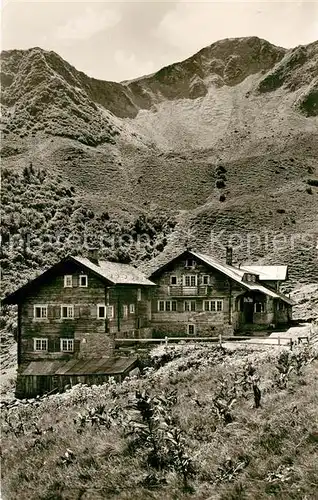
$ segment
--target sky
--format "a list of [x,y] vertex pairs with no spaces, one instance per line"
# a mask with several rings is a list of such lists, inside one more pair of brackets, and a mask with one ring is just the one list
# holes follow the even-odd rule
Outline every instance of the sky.
[[130,0],[110,2],[103,0],[97,2],[56,0],[52,1],[40,0],[32,2],[23,0],[1,0],[1,50],[16,49],[26,49],[36,46],[48,50],[53,50],[78,69],[93,77],[105,80],[120,81],[131,79],[155,72],[164,66],[184,59],[192,55],[202,48],[220,39],[247,36],[258,36],[280,46],[288,48],[318,40],[318,0],[311,2],[304,1],[270,0],[264,1],[248,0],[244,2],[238,0],[213,2],[209,1],[201,1],[167,0],[159,2],[148,0],[136,2]]

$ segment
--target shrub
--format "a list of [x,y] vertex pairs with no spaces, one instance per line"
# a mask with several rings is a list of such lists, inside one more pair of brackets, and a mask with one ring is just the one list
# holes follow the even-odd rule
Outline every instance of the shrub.
[[225,188],[225,184],[224,180],[220,179],[219,179],[217,180],[216,180],[215,184],[216,188],[220,189]]
[[308,185],[311,186],[318,187],[318,179],[308,179],[307,182]]

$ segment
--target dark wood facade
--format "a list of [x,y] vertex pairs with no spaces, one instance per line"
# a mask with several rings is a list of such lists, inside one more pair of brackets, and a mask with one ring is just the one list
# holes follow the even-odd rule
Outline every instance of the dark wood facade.
[[[67,263],[59,274],[51,276],[44,285],[29,291],[20,305],[19,338],[19,360],[21,364],[30,361],[46,359],[67,359],[72,357],[113,356],[115,336],[138,336],[141,330],[150,327],[150,311],[148,305],[149,290],[145,287],[130,285],[108,285],[90,271],[81,268],[73,263]],[[73,339],[73,349],[69,352],[61,350],[62,339]],[[47,339],[47,349],[35,350],[35,339]],[[46,308],[45,317],[37,318],[35,312],[38,307]],[[107,306],[108,310],[104,317],[98,317],[98,307]],[[64,276],[72,276],[72,286],[64,287]],[[63,307],[71,307],[70,318],[63,318]],[[79,286],[79,276],[86,276],[87,286]]]
[[6,298],[2,303],[18,305],[18,373],[17,396],[22,397],[80,382],[94,383],[106,380],[111,375],[120,379],[136,366],[136,360],[121,360],[115,357],[115,339],[126,337],[132,338],[158,336],[210,336],[222,334],[231,334],[237,330],[259,328],[288,323],[291,318],[291,300],[279,293],[279,284],[272,279],[266,288],[257,275],[235,267],[218,263],[208,256],[186,251],[156,271],[147,279],[141,272],[130,266],[75,257],[66,258],[56,265]]
[[[93,383],[115,376],[120,379],[136,365],[135,360],[127,363],[127,357],[122,367],[122,373],[114,370],[120,360],[114,354],[116,337],[129,337],[150,336],[151,305],[150,303],[151,287],[136,283],[114,283],[90,269],[72,260],[66,259],[4,300],[3,303],[18,303],[18,332],[17,336],[18,368],[17,397],[31,396],[56,387],[60,388],[65,382],[72,385],[76,381],[83,381]],[[73,360],[93,361],[91,368],[86,367],[83,372],[69,373],[50,373],[50,367],[57,363],[57,367]],[[95,368],[100,360],[111,359],[111,366],[104,367],[104,373],[99,372],[95,373]],[[28,373],[28,367],[35,362],[32,373]],[[38,373],[42,366],[45,370]]]
[[[259,291],[247,290],[243,282],[238,282],[240,278],[234,279],[200,259],[195,257],[192,252],[185,252],[165,266],[154,273],[149,278],[157,284],[152,300],[152,326],[154,335],[161,336],[174,334],[180,336],[188,335],[207,336],[217,335],[221,333],[230,334],[237,330],[251,328],[256,325],[266,327],[271,324],[287,323],[291,318],[291,307],[277,297],[273,297]],[[265,286],[261,286],[262,291]]]

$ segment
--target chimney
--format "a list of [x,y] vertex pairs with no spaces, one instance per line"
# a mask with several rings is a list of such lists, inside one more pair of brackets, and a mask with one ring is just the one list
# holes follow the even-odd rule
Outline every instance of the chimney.
[[226,264],[232,266],[233,256],[233,251],[232,247],[226,247]]
[[98,265],[99,265],[99,259],[98,248],[94,247],[88,250],[88,258],[93,264]]

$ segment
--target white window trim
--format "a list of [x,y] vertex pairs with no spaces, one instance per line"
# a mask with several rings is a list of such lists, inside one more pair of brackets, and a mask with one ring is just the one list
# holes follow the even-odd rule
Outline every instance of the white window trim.
[[[33,338],[33,350],[36,352],[47,352],[48,350],[48,338]],[[37,349],[36,346],[36,342],[41,342],[42,345],[42,342],[46,342],[46,348],[44,349]]]
[[[178,280],[176,275],[171,275],[170,278],[170,285],[173,286],[177,286],[178,284]],[[176,283],[172,283],[172,278],[175,278],[176,279]]]
[[[257,313],[264,313],[265,311],[265,304],[261,302],[255,302],[254,305],[254,312]],[[261,306],[261,311],[257,311],[257,305],[260,304]]]
[[[60,351],[63,352],[74,352],[74,339],[65,338],[61,338],[60,341]],[[63,349],[63,342],[67,342],[67,347],[69,344],[70,343],[72,347],[71,349]]]
[[[97,304],[97,319],[101,319],[105,320],[106,318],[106,305],[104,304]],[[104,308],[104,314],[105,312],[104,316],[100,316],[99,314],[99,310],[101,307]]]
[[[184,312],[196,312],[197,309],[196,304],[196,300],[184,300]],[[191,307],[191,304],[195,303],[193,304],[195,304],[195,308],[194,311]],[[189,309],[186,309],[186,303],[189,303]]]
[[192,323],[191,324],[187,324],[187,334],[188,336],[189,334],[190,336],[189,327],[193,327],[193,334],[190,334],[192,335],[196,335],[196,325]]
[[123,307],[123,318],[126,319],[128,318],[128,314],[129,310],[128,305],[124,304]]
[[[97,319],[101,319],[104,320],[109,319],[113,319],[114,317],[114,307],[115,306],[111,305],[106,306],[106,304],[97,304]],[[103,307],[105,311],[105,316],[100,316],[99,313],[99,308],[102,307]]]
[[141,288],[138,288],[137,291],[137,301],[141,301],[142,295]]
[[[162,300],[158,300],[157,308],[158,312],[177,312],[177,301],[175,300],[166,300],[160,299]],[[162,310],[160,309],[160,305],[161,301],[164,305],[164,309]],[[170,308],[171,309],[167,310],[166,305],[166,303],[170,303]],[[176,304],[176,308],[174,311],[172,308],[172,303],[174,303]]]
[[[68,288],[72,288],[73,286],[73,276],[71,275],[64,275],[64,287]],[[67,281],[69,277],[71,280],[71,284],[67,284]]]
[[[47,320],[48,318],[48,305],[46,304],[36,304],[35,306],[34,304],[33,317],[35,321],[40,321]],[[35,310],[36,312],[36,308],[40,308],[41,310],[41,315],[42,313],[42,309],[45,309],[46,311],[46,315],[44,316],[36,317]]]
[[[196,267],[196,263],[194,259],[193,258],[190,258],[186,259],[185,263],[185,267],[188,268],[194,268]],[[192,261],[192,264],[190,265],[189,266],[189,261]]]
[[[224,308],[224,303],[223,299],[214,299],[210,300],[204,300],[203,303],[203,311],[206,312],[210,312],[214,313],[219,312],[223,312]],[[217,303],[221,303],[221,309],[218,309],[217,304]],[[208,303],[209,305],[208,310],[206,309],[205,304]],[[212,311],[211,303],[214,303],[214,308]]]
[[[62,304],[61,307],[61,313],[60,315],[62,320],[66,319],[73,320],[74,318],[74,305],[72,304]],[[66,308],[64,307],[71,308],[72,310],[72,316],[69,316],[69,315],[65,317],[63,315],[63,308]]]
[[129,307],[129,313],[131,314],[135,314],[135,304],[130,304]]
[[[208,286],[209,284],[210,286],[210,275],[203,275],[202,278],[202,285]],[[204,283],[204,278],[207,278],[207,283]]]
[[[88,286],[88,276],[83,274],[79,275],[79,287],[83,288],[87,288]],[[86,284],[84,285],[81,284],[81,278],[85,278],[84,277],[86,278]]]
[[[197,274],[185,274],[187,275],[183,275],[183,286],[186,287],[192,288],[197,287],[198,279],[198,278]],[[195,279],[195,285],[191,285],[191,277],[194,277]],[[189,277],[190,279],[190,285],[186,285],[186,278]]]

